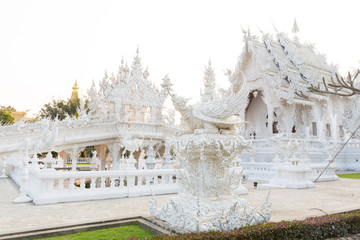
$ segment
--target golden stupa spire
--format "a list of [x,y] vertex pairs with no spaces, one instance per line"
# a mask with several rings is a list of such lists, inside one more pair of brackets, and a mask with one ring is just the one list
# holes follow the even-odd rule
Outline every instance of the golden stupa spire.
[[76,78],[75,81],[75,83],[72,89],[73,89],[71,96],[70,101],[75,101],[79,100],[78,93],[78,89],[79,89]]

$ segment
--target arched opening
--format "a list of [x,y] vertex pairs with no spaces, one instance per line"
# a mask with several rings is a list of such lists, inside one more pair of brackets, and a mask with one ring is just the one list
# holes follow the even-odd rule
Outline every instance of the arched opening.
[[256,139],[262,136],[266,132],[267,118],[267,107],[262,97],[263,95],[261,90],[255,90],[249,93],[249,104],[245,111],[245,121],[247,122],[245,132],[246,130],[246,137],[249,137],[253,139]]

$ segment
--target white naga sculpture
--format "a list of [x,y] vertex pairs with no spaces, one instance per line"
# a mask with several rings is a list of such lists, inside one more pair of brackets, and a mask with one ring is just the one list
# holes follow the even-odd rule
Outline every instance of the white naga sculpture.
[[[236,126],[241,123],[241,119],[237,116],[234,115],[238,113],[248,105],[248,93],[246,89],[246,85],[244,84],[239,92],[235,94],[230,90],[224,98],[219,98],[215,93],[215,80],[212,74],[211,64],[209,61],[209,66],[206,70],[204,82],[205,87],[201,102],[195,106],[189,106],[187,103],[189,99],[184,98],[171,93],[171,83],[166,75],[162,85],[163,89],[167,89],[171,97],[175,109],[180,112],[184,121],[187,123],[188,132],[193,132],[204,131],[208,133],[216,133],[220,130],[236,130]],[[246,76],[242,73],[245,80]]]
[[[243,137],[239,135],[236,127],[241,123],[240,119],[234,115],[246,106],[247,100],[244,87],[236,94],[229,94],[224,98],[218,97],[215,93],[215,84],[207,85],[209,78],[215,80],[213,75],[208,73],[212,69],[210,64],[205,73],[205,93],[200,103],[194,106],[188,106],[186,100],[171,93],[174,106],[180,113],[188,126],[190,133],[173,139],[169,143],[181,158],[184,169],[179,172],[184,191],[171,199],[158,211],[155,198],[151,199],[150,211],[153,216],[168,223],[173,227],[189,231],[230,230],[249,224],[255,224],[268,221],[270,217],[270,204],[267,198],[262,207],[261,214],[256,211],[245,199],[239,198],[233,192],[239,185],[239,179],[230,168],[233,160],[241,153],[243,149],[251,147],[250,141],[246,141]],[[171,91],[170,80],[166,76],[162,87]]]

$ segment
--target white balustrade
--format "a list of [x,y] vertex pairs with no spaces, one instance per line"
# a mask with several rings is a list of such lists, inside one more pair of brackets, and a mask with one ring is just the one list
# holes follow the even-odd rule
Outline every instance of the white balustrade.
[[[330,181],[339,180],[339,179],[335,173],[335,171],[337,168],[338,167],[334,164],[332,164],[324,171],[327,165],[327,163],[319,163],[317,164],[310,164],[312,171],[310,174],[309,179],[313,181],[315,180],[320,176],[320,178],[317,180],[320,181]],[[323,174],[321,176],[320,175],[321,173]]]
[[100,199],[143,196],[154,194],[168,194],[180,192],[180,188],[177,181],[177,171],[173,169],[145,170],[125,170],[103,171],[83,171],[71,172],[73,171],[64,172],[60,171],[52,172],[43,171],[39,169],[32,168],[29,175],[28,194],[33,200],[34,204],[44,204],[64,202]]
[[274,176],[273,163],[265,162],[242,162],[241,161],[240,166],[244,168],[244,173],[246,177],[247,180],[252,181],[268,181]]

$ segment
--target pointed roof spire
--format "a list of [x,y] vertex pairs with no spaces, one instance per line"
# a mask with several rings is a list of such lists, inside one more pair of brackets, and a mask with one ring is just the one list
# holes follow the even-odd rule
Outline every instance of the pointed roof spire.
[[277,35],[278,33],[279,35],[279,31],[278,30],[272,22],[272,25]]
[[141,70],[141,59],[139,55],[139,46],[137,46],[136,55],[134,58],[133,64],[132,68],[133,66],[133,69],[137,69],[136,68],[140,70]]
[[215,95],[215,88],[216,86],[214,69],[213,69],[211,64],[211,60],[209,58],[208,64],[205,68],[204,75],[204,89],[202,94],[202,101],[205,102],[214,99]]
[[296,18],[294,18],[294,23],[293,24],[292,31],[294,34],[294,40],[298,40],[297,34],[299,31],[300,30],[296,21]]
[[208,62],[208,66],[205,67],[204,76],[204,83],[205,87],[208,87],[215,88],[215,78],[214,69],[212,67],[211,63],[211,59],[209,58]]
[[73,89],[71,96],[70,101],[78,101],[79,99],[78,95],[78,91],[79,87],[78,88],[77,80],[75,80],[75,83],[72,89]]
[[77,79],[75,79],[75,83],[72,89],[75,91],[77,91],[79,88],[77,83]]

